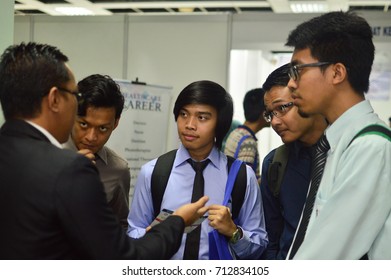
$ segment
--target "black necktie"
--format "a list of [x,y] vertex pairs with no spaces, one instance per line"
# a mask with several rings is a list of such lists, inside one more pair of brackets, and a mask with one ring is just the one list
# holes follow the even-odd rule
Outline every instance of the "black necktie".
[[314,155],[312,161],[312,165],[311,184],[304,208],[302,217],[297,234],[293,243],[291,252],[289,256],[289,260],[293,258],[303,241],[305,236],[310,217],[313,209],[314,203],[319,186],[322,176],[327,157],[327,153],[330,147],[325,135],[323,135],[318,142],[315,147]]
[[[204,194],[204,184],[203,171],[209,162],[209,159],[201,162],[196,162],[190,159],[188,161],[196,172],[194,180],[192,196],[191,202],[194,202],[200,199]],[[199,246],[200,240],[201,226],[199,226],[187,235],[184,252],[183,259],[192,260],[198,260]]]

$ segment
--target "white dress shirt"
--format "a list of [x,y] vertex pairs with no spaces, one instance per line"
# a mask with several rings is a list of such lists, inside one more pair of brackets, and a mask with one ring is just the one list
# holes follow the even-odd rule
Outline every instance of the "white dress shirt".
[[328,157],[305,238],[294,259],[359,259],[368,252],[369,259],[391,259],[391,141],[381,136],[374,134],[358,137],[348,146],[353,137],[361,130],[371,124],[379,124],[386,126],[373,111],[369,101],[363,101],[348,110],[335,121],[325,132],[331,147],[328,153]]

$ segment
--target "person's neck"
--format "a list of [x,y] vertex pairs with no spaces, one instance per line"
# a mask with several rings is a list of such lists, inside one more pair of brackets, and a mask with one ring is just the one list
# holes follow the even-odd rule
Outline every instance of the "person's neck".
[[334,97],[327,107],[325,105],[325,110],[323,114],[326,118],[329,123],[330,124],[334,123],[339,117],[352,107],[361,102],[365,100],[364,94],[358,93],[352,89],[350,85],[346,86],[346,85],[338,88],[339,90],[333,93]]
[[324,116],[320,115],[315,115],[317,116],[314,116],[313,126],[309,128],[307,133],[300,138],[299,140],[303,145],[308,147],[314,145],[320,138],[323,134],[328,125],[328,124]]
[[212,150],[214,146],[214,144],[211,146],[205,147],[202,149],[193,150],[187,149],[192,159],[196,161],[202,161],[206,159],[208,157]]
[[246,121],[245,121],[243,125],[247,127],[252,130],[254,134],[255,134],[261,130],[263,128],[267,126],[261,121],[252,122]]

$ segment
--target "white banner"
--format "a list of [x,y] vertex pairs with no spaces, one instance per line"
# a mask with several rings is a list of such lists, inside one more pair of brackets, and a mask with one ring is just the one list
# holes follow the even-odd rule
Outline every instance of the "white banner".
[[194,261],[172,260],[168,261],[146,260],[116,260],[96,261],[86,260],[50,261],[38,260],[6,261],[0,261],[0,278],[7,280],[18,280],[23,279],[36,280],[64,280],[75,279],[114,280],[118,279],[123,280],[197,280],[201,279],[230,280],[270,280],[293,279],[307,280],[354,279],[366,279],[387,280],[390,276],[390,260],[352,261],[348,260],[342,261],[267,261],[263,260],[223,261]]
[[122,80],[115,80],[120,85],[121,91],[125,98],[125,107],[122,113],[118,126],[111,136],[107,145],[128,161],[131,172],[131,178],[130,201],[132,200],[134,189],[138,174],[142,165],[165,152],[168,127],[168,122],[172,88],[152,85],[134,84],[130,81]]

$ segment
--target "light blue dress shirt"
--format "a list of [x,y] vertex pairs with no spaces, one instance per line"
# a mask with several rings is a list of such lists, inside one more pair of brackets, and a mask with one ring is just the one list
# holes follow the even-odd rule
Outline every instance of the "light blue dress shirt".
[[368,252],[369,259],[391,259],[391,142],[385,138],[375,134],[362,136],[355,139],[348,148],[348,145],[355,135],[362,129],[372,124],[378,124],[386,126],[373,111],[369,101],[362,101],[351,108],[338,118],[326,131],[326,136],[331,147],[329,151],[325,168],[319,188],[305,238],[294,259],[359,259]]
[[[247,166],[247,185],[244,202],[238,217],[238,225],[243,229],[244,237],[235,244],[230,244],[231,248],[240,259],[257,259],[262,253],[268,244],[267,240],[261,196],[256,177],[251,167]],[[151,175],[156,162],[156,158],[142,166],[135,187],[135,191],[128,218],[128,236],[135,238],[139,238],[145,234],[145,228],[150,225],[154,218],[154,213],[151,192]],[[190,203],[191,199],[195,172],[191,166],[187,161],[190,157],[188,151],[181,145],[177,152],[172,171],[162,200],[161,209],[174,210],[185,204]],[[210,198],[206,205],[221,204],[223,200],[227,176],[227,159],[224,154],[214,147],[208,157],[211,161],[204,170],[205,189],[204,194]],[[208,233],[214,229],[208,225],[207,219],[202,223],[199,256],[199,259],[208,259]],[[183,259],[184,246],[186,238],[185,233],[182,240],[182,245],[172,259]]]

